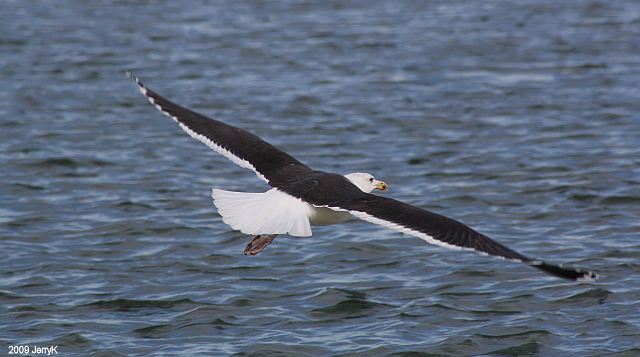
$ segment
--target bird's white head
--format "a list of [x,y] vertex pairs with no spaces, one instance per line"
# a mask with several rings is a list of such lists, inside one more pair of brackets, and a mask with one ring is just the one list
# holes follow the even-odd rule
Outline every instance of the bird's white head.
[[388,187],[386,183],[382,181],[376,180],[371,174],[365,173],[351,173],[344,176],[348,179],[348,180],[359,188],[364,192],[368,193],[376,189],[383,191],[387,191]]

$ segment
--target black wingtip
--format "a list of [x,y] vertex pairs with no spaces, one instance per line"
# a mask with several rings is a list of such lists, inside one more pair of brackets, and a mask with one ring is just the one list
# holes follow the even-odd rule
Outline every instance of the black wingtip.
[[591,271],[573,268],[565,268],[561,266],[557,265],[550,264],[540,261],[532,261],[527,264],[551,275],[558,277],[576,281],[585,282],[593,281],[597,279],[598,275]]

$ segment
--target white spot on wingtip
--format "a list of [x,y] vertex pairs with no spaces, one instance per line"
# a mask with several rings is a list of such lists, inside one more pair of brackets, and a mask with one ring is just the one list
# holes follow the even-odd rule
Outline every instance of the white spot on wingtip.
[[125,71],[125,75],[130,79],[137,83],[139,86],[140,84],[140,82],[138,78],[129,71]]
[[576,279],[576,281],[581,282],[592,282],[598,279],[599,277],[597,274],[590,271],[586,271],[588,272],[583,273],[583,276],[579,278]]
[[148,97],[147,92],[148,92],[146,88],[142,82],[140,81],[138,77],[134,75],[130,72],[129,71],[125,71],[126,76],[132,80],[138,85],[140,92],[144,95]]

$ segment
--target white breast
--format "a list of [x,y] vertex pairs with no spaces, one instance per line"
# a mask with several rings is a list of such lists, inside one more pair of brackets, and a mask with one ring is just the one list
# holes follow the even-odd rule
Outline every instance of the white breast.
[[309,222],[313,225],[330,225],[343,222],[352,218],[351,214],[347,212],[341,212],[332,210],[328,208],[322,207],[315,207],[311,205],[307,204],[307,215]]

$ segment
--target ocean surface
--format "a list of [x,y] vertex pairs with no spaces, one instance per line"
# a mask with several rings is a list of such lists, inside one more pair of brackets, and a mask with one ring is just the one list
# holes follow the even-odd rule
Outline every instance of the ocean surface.
[[[67,356],[640,356],[640,1],[193,1],[0,1],[0,355],[7,355],[19,346],[36,347],[57,346],[56,353]],[[280,237],[259,256],[245,257],[241,251],[250,238],[225,226],[210,200],[211,187],[260,193],[268,187],[250,171],[238,167],[191,138],[149,104],[122,71],[131,70],[151,88],[183,105],[249,130],[315,168],[340,173],[369,172],[390,185],[388,196],[453,217],[528,256],[595,270],[602,277],[592,284],[563,281],[522,265],[467,252],[449,250],[360,221],[315,229],[311,238]]]

